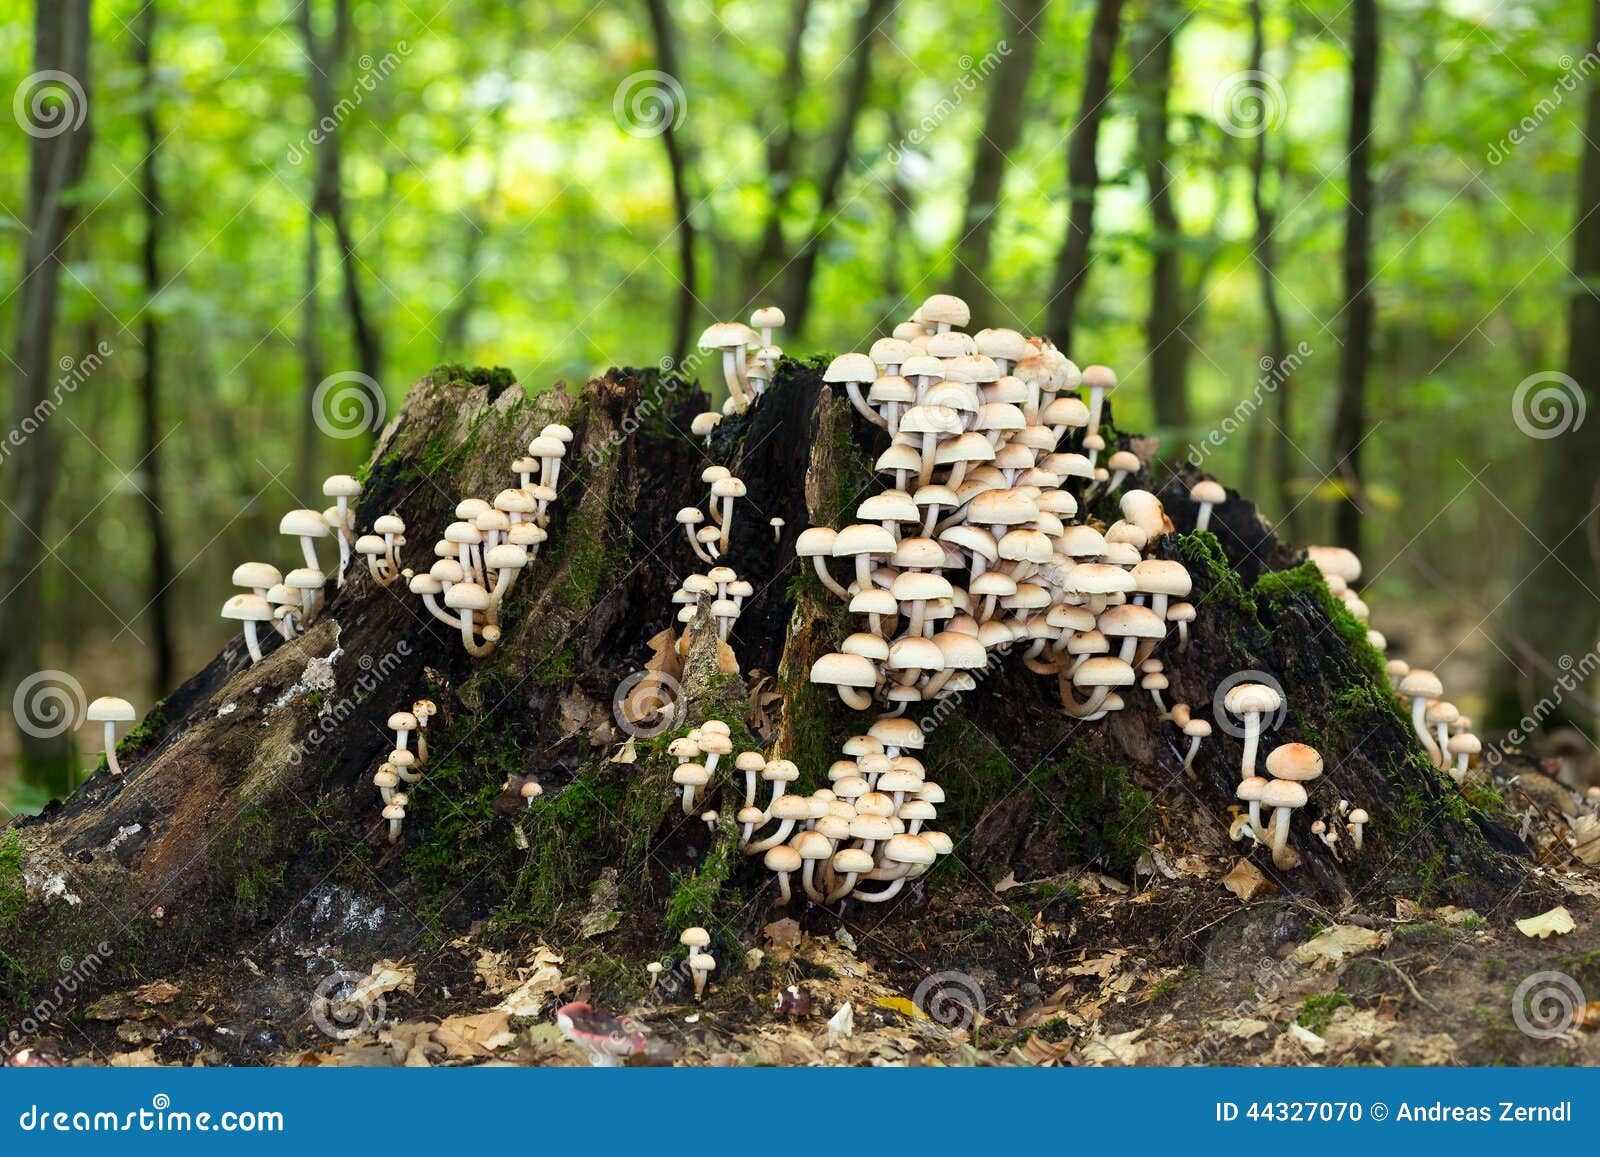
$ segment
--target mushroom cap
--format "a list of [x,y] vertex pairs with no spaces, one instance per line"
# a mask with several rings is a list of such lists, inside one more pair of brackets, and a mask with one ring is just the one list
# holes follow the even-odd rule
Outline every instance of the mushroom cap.
[[1305,788],[1297,781],[1285,779],[1273,779],[1262,791],[1260,802],[1263,806],[1273,808],[1299,808],[1306,805],[1308,798]]
[[406,815],[404,806],[396,802],[392,802],[382,809],[382,818],[389,820],[403,820]]
[[[838,532],[833,547],[833,555],[838,558],[864,554],[878,554],[889,556],[893,554],[897,546],[894,536],[882,526],[875,523],[860,523],[847,526]],[[915,506],[907,496],[913,515],[900,521],[916,521]]]
[[464,581],[467,573],[456,558],[440,558],[429,569],[429,575],[442,583],[458,584]]
[[1443,694],[1443,684],[1432,670],[1413,668],[1401,679],[1398,689],[1399,694],[1408,698],[1435,699]]
[[300,590],[314,590],[321,589],[326,583],[326,576],[322,570],[306,567],[292,569],[284,578],[284,584],[293,589]]
[[1450,753],[1456,755],[1466,754],[1471,755],[1479,754],[1482,749],[1481,741],[1474,735],[1468,732],[1464,732],[1450,737],[1447,743],[1447,747]]
[[337,474],[328,477],[323,483],[322,492],[325,497],[352,497],[359,496],[363,490],[361,483],[352,476],[344,474]]
[[715,411],[706,411],[695,415],[691,422],[691,432],[698,436],[709,436],[722,419],[722,415]]
[[1131,592],[1135,582],[1129,572],[1116,565],[1104,563],[1081,563],[1072,567],[1065,577],[1065,584],[1068,590],[1087,595],[1096,595]]
[[482,532],[471,522],[460,520],[447,524],[444,533],[444,540],[459,545],[474,545],[482,542]]
[[1347,583],[1353,583],[1359,580],[1362,572],[1362,564],[1360,558],[1348,549],[1337,547],[1312,546],[1307,548],[1307,556],[1325,575],[1341,578]]
[[892,770],[880,776],[877,786],[878,792],[883,793],[903,792],[908,793],[916,792],[920,787],[922,781],[920,777],[908,771],[900,770]]
[[708,952],[702,952],[689,959],[688,964],[691,971],[708,973],[714,971],[717,966],[715,959]]
[[1150,608],[1131,603],[1124,603],[1107,609],[1098,617],[1097,624],[1101,632],[1109,637],[1159,639],[1165,636],[1167,629],[1165,619]]
[[767,762],[766,758],[758,751],[746,751],[738,754],[735,760],[735,766],[739,771],[758,773],[763,770]]
[[793,793],[787,793],[772,803],[770,811],[772,818],[779,820],[804,821],[811,818],[811,802],[808,797]]
[[880,376],[877,365],[869,355],[858,353],[847,353],[835,357],[825,370],[823,380],[829,383],[869,383],[874,381]]
[[681,786],[701,787],[709,782],[710,776],[706,768],[701,764],[693,762],[682,762],[675,767],[672,774],[672,781]]
[[101,697],[92,701],[86,710],[85,719],[89,722],[130,722],[138,718],[135,709],[129,701],[118,697]]
[[1074,685],[1081,688],[1131,686],[1135,681],[1135,673],[1131,665],[1117,658],[1108,656],[1098,656],[1087,659],[1072,678]]
[[721,349],[747,346],[759,343],[761,337],[744,324],[735,322],[719,322],[707,327],[701,334],[697,344],[700,349]]
[[1192,738],[1206,738],[1212,734],[1212,728],[1210,723],[1204,720],[1192,718],[1181,726],[1185,735]]
[[485,554],[484,562],[487,567],[497,570],[503,569],[516,570],[523,569],[529,562],[528,554],[524,547],[508,543],[502,543],[490,548]]
[[1319,777],[1323,773],[1324,762],[1320,753],[1308,745],[1296,742],[1281,744],[1266,756],[1265,765],[1268,772],[1276,779],[1308,782]]
[[888,642],[880,636],[865,632],[857,632],[848,636],[840,646],[843,653],[861,656],[875,662],[884,662],[888,660],[890,649]]
[[835,872],[860,874],[872,871],[875,865],[874,858],[863,850],[854,848],[845,848],[835,854],[831,863]]
[[492,603],[489,594],[485,588],[473,582],[456,582],[444,593],[444,600],[447,607],[458,610],[486,611]]
[[880,741],[886,747],[894,747],[902,749],[920,750],[924,747],[926,736],[915,721],[899,717],[877,719],[869,729],[869,734]]
[[752,806],[741,808],[736,817],[738,823],[743,824],[756,825],[764,822],[766,817],[764,810],[758,807]]
[[1192,580],[1187,568],[1179,561],[1162,559],[1144,559],[1133,566],[1131,571],[1137,591],[1153,594],[1161,594],[1181,598],[1189,595],[1192,588]]
[[416,753],[408,749],[397,748],[390,752],[386,761],[397,767],[409,767],[414,765],[416,761]]
[[1347,818],[1350,823],[1359,825],[1370,822],[1368,814],[1364,809],[1358,807],[1353,809],[1349,814]]
[[1227,499],[1226,490],[1221,484],[1212,479],[1202,479],[1189,490],[1189,497],[1193,502],[1214,505],[1224,504]]
[[279,524],[279,533],[294,536],[314,538],[326,538],[332,533],[321,512],[308,509],[294,509],[283,515]]
[[852,838],[872,841],[886,840],[895,834],[893,822],[886,816],[870,814],[858,814],[850,823],[850,834]]
[[898,606],[894,596],[889,591],[878,588],[870,588],[860,591],[853,596],[849,604],[849,609],[852,613],[865,614],[892,615],[897,612]]
[[[819,830],[811,830],[799,833],[795,836],[791,846],[802,860],[810,860],[817,861],[829,859],[833,853],[833,844],[830,838]],[[766,866],[773,867],[769,859]]]
[[1425,720],[1429,725],[1448,724],[1455,722],[1459,718],[1460,713],[1453,703],[1442,700],[1435,700],[1428,703],[1425,710]]
[[356,553],[366,556],[374,556],[385,555],[388,551],[388,545],[382,537],[376,534],[366,534],[358,537],[354,545]]
[[970,307],[963,299],[949,294],[933,294],[924,301],[917,312],[921,324],[926,325],[941,323],[957,327],[965,327],[970,321]]
[[692,926],[684,930],[679,939],[680,944],[687,947],[704,948],[710,944],[710,935],[704,927]]
[[889,839],[884,851],[885,858],[896,863],[930,865],[938,858],[933,846],[919,834],[896,834]]
[[228,599],[221,612],[221,617],[232,620],[245,621],[270,621],[273,616],[273,607],[265,598],[252,594],[239,594]]
[[234,568],[231,581],[233,585],[248,588],[269,588],[282,582],[282,574],[277,568],[269,564],[258,562],[245,562]]
[[763,780],[769,782],[783,782],[788,783],[796,781],[799,776],[798,767],[792,762],[785,759],[774,759],[767,761],[762,771]]
[[1250,682],[1242,682],[1233,686],[1224,697],[1224,706],[1227,711],[1240,715],[1255,713],[1263,714],[1277,711],[1282,705],[1282,696],[1278,691],[1268,685]]
[[703,752],[720,756],[732,754],[733,747],[730,737],[719,732],[703,730],[698,744]]
[[1082,368],[1082,385],[1088,388],[1109,391],[1115,388],[1117,384],[1117,376],[1111,368],[1103,365],[1093,364]]
[[388,717],[387,726],[390,730],[404,731],[413,731],[418,729],[419,725],[417,717],[409,712],[395,712]]
[[711,493],[714,498],[742,498],[747,495],[747,486],[740,478],[730,476],[711,482]]
[[799,870],[802,864],[802,856],[794,847],[786,844],[778,844],[767,850],[763,859],[764,865],[771,871],[785,873]]

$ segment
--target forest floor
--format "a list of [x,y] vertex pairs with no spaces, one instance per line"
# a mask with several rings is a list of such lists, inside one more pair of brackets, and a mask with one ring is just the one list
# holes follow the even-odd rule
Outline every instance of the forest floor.
[[[704,1001],[651,999],[645,983],[625,985],[644,998],[613,1002],[600,931],[589,943],[496,946],[472,932],[395,961],[361,958],[361,931],[384,913],[346,893],[324,893],[250,953],[225,952],[185,972],[102,998],[52,1030],[47,1048],[74,1065],[585,1065],[590,1055],[562,1038],[552,1011],[566,1000],[587,1000],[618,1014],[646,1048],[629,1063],[709,1065],[927,1064],[1072,1065],[1600,1064],[1600,874],[1566,854],[1560,822],[1536,813],[1529,840],[1545,849],[1543,875],[1560,893],[1574,930],[1539,940],[1501,913],[1436,908],[1393,897],[1337,914],[1282,892],[1225,844],[1172,808],[1162,812],[1159,837],[1132,883],[1088,871],[1046,880],[986,882],[956,868],[882,913],[856,905],[843,916],[813,910],[792,920],[777,906],[756,916],[744,966],[710,987]],[[1519,984],[1533,989],[1514,1012]]]

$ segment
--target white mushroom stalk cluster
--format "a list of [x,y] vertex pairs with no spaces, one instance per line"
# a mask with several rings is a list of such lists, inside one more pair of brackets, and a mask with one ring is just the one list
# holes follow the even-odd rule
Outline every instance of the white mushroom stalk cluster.
[[[1413,729],[1432,763],[1459,784],[1464,782],[1471,762],[1482,754],[1482,741],[1472,732],[1472,720],[1447,699],[1442,681],[1433,670],[1412,667],[1399,657],[1386,659],[1386,669],[1392,690],[1409,705]],[[1321,571],[1331,592],[1364,624],[1369,621],[1369,607],[1353,589],[1363,570],[1360,558],[1344,548],[1309,546],[1308,557]],[[1368,628],[1367,639],[1380,653],[1387,653],[1387,640],[1381,632]]]
[[851,899],[872,903],[894,899],[907,883],[928,874],[940,855],[949,855],[954,847],[947,834],[928,828],[945,796],[939,785],[927,779],[923,765],[914,754],[926,741],[921,728],[907,718],[887,717],[874,722],[868,733],[846,741],[842,758],[829,768],[830,787],[805,795],[787,790],[800,776],[793,762],[751,750],[734,755],[726,727],[713,719],[668,746],[679,762],[672,779],[683,789],[685,814],[693,814],[696,792],[706,792],[717,769],[732,757],[735,776],[742,778],[742,804],[737,814],[742,852],[759,857],[777,879],[781,903],[790,904],[798,891],[821,906]]
[[[1080,495],[1115,491],[1141,464],[1115,454],[1097,471],[1099,411],[1117,378],[1103,365],[1079,369],[1048,341],[1000,328],[965,334],[969,310],[959,299],[938,294],[867,354],[844,354],[829,366],[824,379],[842,385],[861,414],[891,436],[875,467],[892,485],[858,505],[855,522],[838,531],[816,526],[800,534],[795,548],[829,590],[863,619],[863,628],[815,663],[810,675],[858,711],[885,703],[896,716],[910,706],[970,690],[990,660],[1020,646],[1030,671],[1057,679],[1065,712],[1093,721],[1126,706],[1143,666],[1171,630],[1186,643],[1191,576],[1180,562],[1149,557],[1172,525],[1156,495],[1137,489],[1120,490],[1121,518],[1108,527],[1080,518]],[[1079,433],[1086,454],[1057,449],[1070,430]],[[831,572],[832,559],[852,568],[846,585]],[[1076,392],[1088,386],[1087,404]]]
[[739,577],[731,567],[718,565],[703,574],[697,573],[687,576],[672,597],[674,604],[678,606],[677,619],[685,627],[677,645],[680,653],[687,655],[689,626],[696,618],[703,600],[707,601],[721,641],[727,642],[733,626],[742,612],[745,601],[755,594],[753,585]]
[[[227,600],[221,612],[223,618],[240,623],[252,663],[261,661],[261,632],[269,628],[288,640],[308,627],[324,607],[328,573],[318,553],[317,542],[332,537],[336,540],[339,557],[336,580],[342,588],[355,541],[353,501],[362,494],[362,484],[351,475],[334,475],[324,480],[323,493],[335,503],[322,512],[306,508],[288,511],[280,520],[279,533],[298,540],[304,564],[285,573],[272,564],[254,561],[240,564],[233,572],[232,584],[244,590]],[[404,545],[404,528],[397,518],[386,516],[399,526],[391,536],[390,549],[398,566],[398,548]]]
[[551,506],[557,499],[563,460],[574,434],[566,425],[550,424],[530,442],[527,455],[510,463],[518,484],[498,492],[492,503],[472,496],[461,500],[455,508],[455,519],[434,546],[435,561],[427,571],[405,574],[410,592],[421,597],[429,614],[460,633],[464,648],[477,658],[491,654],[501,637],[500,608],[522,572],[536,557],[548,536]]
[[704,468],[700,480],[707,486],[709,518],[698,506],[685,506],[678,511],[676,517],[697,557],[708,564],[714,564],[729,552],[735,503],[746,496],[747,490],[744,482],[722,466],[715,465]]
[[395,712],[387,719],[387,726],[395,735],[395,746],[374,774],[372,782],[379,792],[382,806],[382,818],[388,822],[388,842],[397,842],[400,836],[412,786],[422,779],[422,770],[428,759],[426,736],[428,721],[438,710],[432,701],[424,699],[415,702],[410,711]]
[[118,760],[116,749],[116,731],[119,724],[132,723],[139,717],[131,702],[118,697],[99,697],[89,703],[85,715],[85,722],[101,724],[103,729],[103,749],[108,772],[114,779],[123,776],[123,769]]
[[692,425],[692,432],[709,440],[711,434],[724,415],[743,413],[756,398],[766,391],[782,351],[773,341],[774,331],[782,327],[786,320],[782,309],[770,306],[755,310],[748,325],[735,322],[719,322],[708,327],[701,335],[698,344],[701,350],[721,355],[723,375],[728,393],[720,412],[708,412],[697,416]]

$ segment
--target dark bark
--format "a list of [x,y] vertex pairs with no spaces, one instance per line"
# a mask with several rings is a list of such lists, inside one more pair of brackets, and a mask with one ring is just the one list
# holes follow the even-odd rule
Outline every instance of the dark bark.
[[803,240],[785,263],[786,270],[777,297],[787,317],[786,331],[795,336],[801,333],[810,308],[812,286],[821,245],[828,232],[836,210],[842,182],[852,156],[855,131],[869,91],[876,44],[881,39],[883,26],[893,17],[898,0],[866,0],[852,34],[851,70],[842,94],[840,110],[817,185],[817,213]]
[[[689,162],[679,130],[680,111],[675,104],[664,111],[660,135],[667,157],[673,194],[675,219],[673,228],[678,244],[679,281],[677,289],[671,350],[670,355],[674,364],[680,364],[690,349],[697,305],[696,232],[693,220],[693,197],[690,189]],[[657,69],[677,81],[682,75],[678,55],[676,28],[666,0],[644,0],[655,43]]]
[[[68,800],[15,825],[27,879],[61,878],[77,905],[41,893],[0,921],[0,991],[26,992],[28,980],[97,941],[112,940],[111,965],[94,982],[169,974],[205,952],[229,961],[333,890],[338,908],[373,901],[391,914],[367,929],[340,926],[341,951],[367,959],[398,956],[500,912],[545,943],[584,946],[577,929],[592,884],[611,868],[624,921],[603,945],[609,960],[653,959],[688,921],[735,939],[770,919],[771,881],[732,852],[734,788],[714,784],[705,801],[723,816],[714,831],[673,804],[666,751],[643,741],[619,764],[612,696],[649,653],[646,641],[675,620],[669,591],[697,566],[673,519],[704,450],[655,418],[685,422],[706,398],[652,372],[614,371],[573,395],[560,388],[527,398],[506,372],[456,369],[421,382],[374,453],[356,524],[400,510],[419,544],[433,541],[461,498],[503,486],[508,457],[548,420],[575,431],[548,542],[505,606],[499,650],[476,661],[406,593],[377,588],[359,568],[306,636],[269,643],[263,662],[251,667],[237,640],[174,694],[120,752],[124,778],[97,774]],[[1281,682],[1292,706],[1274,740],[1305,739],[1326,753],[1330,769],[1292,830],[1302,867],[1282,874],[1254,854],[1282,890],[1333,906],[1386,906],[1389,894],[1451,901],[1501,918],[1537,910],[1514,840],[1428,767],[1361,631],[1304,570],[1259,584],[1262,573],[1297,561],[1238,499],[1214,511],[1216,537],[1189,535],[1195,512],[1182,477],[1163,494],[1178,532],[1159,548],[1188,562],[1202,615],[1188,649],[1165,651],[1173,695],[1209,716],[1212,691],[1232,672],[1265,669]],[[749,412],[719,425],[710,453],[747,482],[749,513],[735,515],[731,558],[756,587],[730,640],[745,674],[716,676],[710,618],[700,620],[680,682],[686,721],[719,717],[801,766],[807,790],[863,719],[805,680],[812,659],[839,644],[839,605],[796,567],[794,539],[809,522],[839,523],[871,487],[863,472],[882,444],[806,365],[784,360],[771,389]],[[948,795],[939,817],[977,873],[1042,878],[1104,857],[1082,828],[1126,842],[1112,823],[1065,821],[1089,783],[1135,785],[1206,826],[1178,837],[1221,849],[1238,774],[1239,742],[1219,728],[1186,780],[1172,732],[1142,698],[1096,727],[1062,717],[1053,682],[1006,661],[931,731],[923,762]],[[369,777],[391,745],[382,720],[421,694],[438,703],[424,779],[413,788],[400,843],[388,844]],[[1341,796],[1374,813],[1365,855],[1336,859],[1309,831],[1310,817],[1332,815]],[[532,808],[501,789],[507,776],[537,775],[545,794]],[[787,523],[775,548],[766,519],[774,514]],[[914,903],[872,917],[916,919]],[[751,697],[757,681],[780,698]]]
[[[62,389],[54,351],[63,250],[77,215],[76,191],[88,161],[92,121],[89,0],[38,0],[35,10],[33,72],[60,71],[73,78],[81,88],[75,94],[59,88],[56,103],[29,106],[29,171],[21,279],[16,295],[16,324],[12,360],[15,370],[11,429],[27,439],[10,453],[6,471],[7,506],[10,514],[5,552],[0,561],[0,636],[7,640],[0,663],[8,687],[40,668],[40,626],[46,619],[44,601],[46,522],[61,472],[55,412],[82,384]],[[24,780],[56,790],[64,786],[70,773],[70,741],[66,734],[46,737],[19,730],[20,765]],[[77,351],[76,362],[88,351]]]
[[1100,128],[1110,93],[1112,70],[1118,39],[1123,0],[1098,0],[1087,43],[1083,85],[1077,115],[1068,139],[1067,172],[1069,211],[1066,233],[1057,260],[1047,317],[1047,329],[1061,350],[1070,356],[1078,305],[1088,279],[1094,230],[1094,218],[1099,182],[1097,155]]
[[153,679],[156,696],[164,695],[171,687],[177,672],[170,589],[173,579],[170,544],[161,505],[162,451],[160,370],[161,366],[161,329],[154,302],[162,287],[160,255],[164,203],[158,160],[161,139],[156,109],[158,95],[154,62],[154,46],[158,25],[157,0],[142,0],[132,55],[140,73],[140,121],[145,153],[141,168],[141,189],[145,204],[146,226],[141,252],[146,302],[140,329],[144,359],[140,383],[141,495],[144,500],[149,546],[147,611],[153,652]]
[[990,285],[992,239],[1010,155],[1019,143],[1026,118],[1026,93],[1036,62],[1041,20],[1049,0],[1014,0],[1002,6],[1004,51],[985,80],[987,96],[983,126],[975,142],[972,167],[950,280],[951,292],[967,300],[975,315],[1002,323],[1003,312]]
[[[1271,419],[1260,413],[1250,427],[1253,447],[1259,434],[1271,446],[1269,455],[1250,454],[1252,474],[1256,463],[1266,457],[1275,510],[1288,540],[1299,541],[1297,507],[1292,492],[1294,457],[1292,392],[1294,387],[1286,325],[1278,293],[1276,225],[1283,172],[1281,164],[1270,161],[1270,107],[1258,105],[1251,163],[1252,204],[1255,220],[1254,255],[1260,275],[1261,302],[1267,325],[1266,368],[1257,381],[1271,383]],[[1264,69],[1265,37],[1262,0],[1250,0],[1251,44],[1249,70],[1259,73]],[[1282,157],[1286,145],[1277,150]]]
[[[1557,715],[1593,727],[1593,716],[1570,695],[1550,696],[1559,679],[1573,677],[1562,657],[1576,659],[1592,646],[1600,626],[1600,601],[1595,594],[1596,565],[1589,546],[1596,533],[1596,511],[1600,506],[1600,323],[1600,87],[1591,76],[1586,104],[1586,123],[1577,195],[1568,322],[1567,380],[1537,384],[1514,401],[1520,418],[1541,433],[1559,429],[1565,431],[1535,445],[1538,474],[1537,495],[1524,516],[1529,534],[1508,611],[1500,619],[1500,652],[1507,657],[1496,671],[1491,706],[1498,723],[1510,726],[1535,700],[1558,698]],[[1591,3],[1591,37],[1600,35],[1600,4]],[[1573,425],[1584,410],[1588,417]]]
[[1137,128],[1140,163],[1146,181],[1151,231],[1149,245],[1152,260],[1150,302],[1146,323],[1147,359],[1155,424],[1164,432],[1186,430],[1190,422],[1187,382],[1189,351],[1187,295],[1184,288],[1182,231],[1172,194],[1169,94],[1173,75],[1174,43],[1185,17],[1181,0],[1150,0],[1131,50],[1130,80],[1138,102]]
[[[296,17],[307,59],[307,85],[312,104],[313,126],[318,138],[312,142],[313,178],[310,208],[312,232],[319,221],[326,224],[332,232],[340,263],[342,299],[355,349],[358,371],[373,383],[381,382],[382,362],[380,341],[362,290],[358,244],[351,229],[342,190],[342,139],[345,128],[337,108],[336,79],[343,75],[349,47],[351,25],[349,0],[334,0],[332,28],[326,36],[318,33],[312,9],[313,0],[296,0]],[[314,421],[313,408],[308,406],[307,422]],[[301,494],[308,502],[315,492]],[[315,294],[315,280],[308,287]]]
[[1361,452],[1367,431],[1366,382],[1371,354],[1373,311],[1371,292],[1372,216],[1376,208],[1371,163],[1371,141],[1378,80],[1379,20],[1377,0],[1353,0],[1350,103],[1348,141],[1348,197],[1343,265],[1344,284],[1343,327],[1337,402],[1330,447],[1331,469],[1343,489],[1335,511],[1334,542],[1359,553],[1365,514]]

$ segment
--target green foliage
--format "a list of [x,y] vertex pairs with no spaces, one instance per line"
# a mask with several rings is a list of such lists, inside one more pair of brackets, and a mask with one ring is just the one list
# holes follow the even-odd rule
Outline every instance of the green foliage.
[[1336,990],[1332,993],[1312,995],[1306,999],[1296,1019],[1296,1023],[1320,1036],[1326,1033],[1337,1010],[1341,1008],[1353,1007],[1351,1000],[1342,992]]

